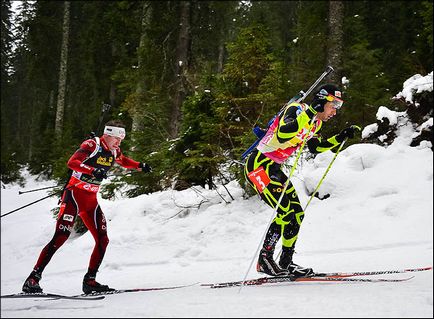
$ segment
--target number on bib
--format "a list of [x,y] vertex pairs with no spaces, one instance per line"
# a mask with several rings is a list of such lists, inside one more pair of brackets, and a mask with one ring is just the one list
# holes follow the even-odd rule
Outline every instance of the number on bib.
[[263,167],[262,166],[249,173],[248,176],[249,178],[256,187],[260,194],[266,188],[270,182],[270,178],[269,177],[266,173]]

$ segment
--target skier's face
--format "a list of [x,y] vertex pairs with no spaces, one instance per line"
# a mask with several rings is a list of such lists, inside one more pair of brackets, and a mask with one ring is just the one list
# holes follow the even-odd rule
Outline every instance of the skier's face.
[[105,138],[106,143],[110,150],[114,150],[118,148],[119,148],[120,145],[122,140],[120,137],[117,137],[106,135]]
[[327,121],[336,115],[336,111],[337,111],[332,102],[327,102],[324,106],[324,111],[320,113],[317,113],[317,118],[325,122]]

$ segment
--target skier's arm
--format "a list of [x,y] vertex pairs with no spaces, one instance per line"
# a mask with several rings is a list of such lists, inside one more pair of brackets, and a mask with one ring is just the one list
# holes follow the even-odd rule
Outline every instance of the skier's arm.
[[336,138],[337,134],[323,141],[321,135],[317,132],[314,137],[307,141],[307,144],[310,152],[315,153],[321,153],[334,148],[340,144],[342,142],[339,142]]
[[309,107],[304,111],[298,103],[294,103],[286,108],[284,112],[280,118],[277,133],[277,137],[280,142],[284,142],[296,136],[299,132],[308,122],[312,120],[315,114]]
[[117,154],[119,154],[115,160],[118,164],[125,168],[130,169],[139,169],[139,166],[140,162],[138,162],[124,155],[123,154],[119,148],[117,151]]
[[317,133],[321,130],[321,126],[319,127],[314,136],[314,137],[307,142],[309,149],[312,153],[318,153],[333,149],[335,147],[341,144],[345,139],[349,138],[353,138],[356,130],[361,130],[361,128],[355,125],[351,125],[351,126],[344,129],[339,133],[329,138],[325,141],[322,141],[321,136]]
[[79,149],[71,156],[67,163],[67,167],[77,172],[83,173],[85,174],[92,175],[94,168],[84,164],[83,163],[95,149],[97,147],[98,147],[95,141],[91,139],[85,141],[81,144]]

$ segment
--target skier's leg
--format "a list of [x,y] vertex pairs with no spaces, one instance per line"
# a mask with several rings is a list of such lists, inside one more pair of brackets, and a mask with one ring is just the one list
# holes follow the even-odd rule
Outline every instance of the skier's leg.
[[63,195],[57,219],[55,232],[49,243],[43,248],[35,265],[33,270],[24,282],[22,290],[25,292],[42,292],[42,288],[39,286],[39,282],[42,276],[42,273],[57,250],[63,245],[70,235],[78,209],[78,205],[74,197],[74,193],[70,190],[66,190]]
[[312,268],[303,267],[298,265],[293,262],[293,258],[294,250],[301,224],[304,218],[304,213],[299,200],[298,196],[294,187],[290,187],[287,193],[290,200],[290,209],[287,214],[280,215],[276,218],[276,222],[282,225],[282,253],[279,260],[279,265],[281,268],[289,270],[291,274],[298,277],[303,276],[312,276],[314,273]]
[[109,242],[107,234],[107,226],[105,216],[97,202],[96,206],[92,212],[89,211],[81,213],[80,216],[92,235],[95,241],[95,245],[92,253],[90,259],[88,270],[83,279],[83,292],[87,294],[93,292],[107,291],[114,290],[106,285],[103,285],[97,282],[95,278],[101,263],[105,254],[106,248]]

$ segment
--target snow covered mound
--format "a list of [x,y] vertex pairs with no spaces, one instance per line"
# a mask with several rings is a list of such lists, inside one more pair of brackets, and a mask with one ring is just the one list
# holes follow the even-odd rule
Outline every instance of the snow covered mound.
[[433,87],[433,72],[424,77],[419,74],[414,75],[404,82],[402,91],[397,94],[393,99],[397,101],[402,100],[406,101],[407,109],[405,112],[399,112],[393,111],[385,106],[379,106],[376,116],[378,122],[365,127],[362,132],[362,139],[367,142],[376,143],[385,146],[389,145],[397,138],[405,139],[410,146],[415,146],[423,148],[428,147],[433,148],[432,131],[433,113],[433,109],[432,105],[433,101],[432,95]]
[[408,79],[403,83],[403,90],[394,97],[398,99],[403,97],[407,102],[419,104],[418,103],[417,99],[414,98],[414,94],[419,94],[426,91],[431,93],[433,90],[433,72],[432,72],[425,76],[418,74],[414,75]]

